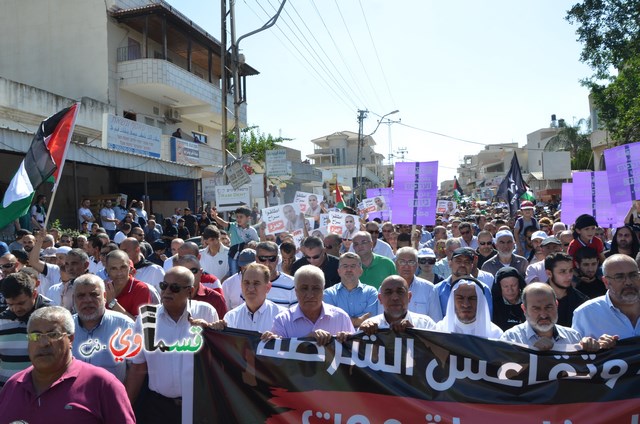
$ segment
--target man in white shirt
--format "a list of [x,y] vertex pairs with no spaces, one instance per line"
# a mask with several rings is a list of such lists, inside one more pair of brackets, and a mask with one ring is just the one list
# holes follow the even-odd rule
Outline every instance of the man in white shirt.
[[473,230],[471,223],[467,222],[462,222],[458,228],[460,235],[459,239],[461,247],[469,247],[475,250],[479,247],[478,242],[478,238],[474,235]]
[[398,275],[392,275],[385,278],[382,283],[379,291],[378,298],[384,309],[383,313],[370,318],[363,322],[359,329],[368,335],[374,334],[380,329],[385,329],[390,328],[397,332],[402,332],[407,328],[413,328],[429,330],[434,330],[436,325],[434,321],[428,316],[417,313],[411,312],[407,309],[412,296],[407,281]]
[[422,278],[415,276],[418,266],[418,255],[416,250],[411,247],[403,247],[397,250],[396,262],[395,262],[397,273],[407,281],[412,296],[408,307],[411,312],[427,315],[436,322],[442,319],[443,316],[438,296],[434,284]]
[[[193,381],[193,352],[162,351],[158,348],[152,351],[144,349],[132,359],[133,363],[126,375],[125,386],[132,405],[135,401],[145,380],[145,374],[149,375],[149,390],[140,406],[138,418],[143,422],[183,422],[182,397],[192,391]],[[219,318],[215,309],[207,303],[191,300],[191,296],[194,289],[194,277],[190,270],[181,266],[175,266],[168,271],[161,285],[161,293],[162,305],[157,308],[155,328],[154,347],[161,341],[167,346],[194,339],[193,321],[199,324],[216,322]],[[143,334],[143,320],[146,316],[141,314],[136,318],[135,334]]]
[[285,309],[267,299],[268,292],[271,288],[270,275],[270,271],[268,267],[264,265],[256,263],[248,264],[242,274],[242,281],[241,285],[242,295],[245,300],[242,304],[227,312],[223,319],[209,326],[217,330],[221,330],[227,327],[259,332],[262,333],[271,329],[276,315]]
[[205,271],[216,276],[220,281],[224,281],[229,275],[229,249],[220,242],[220,232],[218,228],[212,225],[208,225],[202,232],[202,245],[206,247],[200,251],[201,256],[200,260],[202,266]]
[[115,216],[115,212],[112,208],[112,201],[108,199],[105,203],[104,207],[100,211],[100,217],[103,227],[107,233],[112,241],[116,233],[116,225],[120,222]]
[[92,213],[90,209],[91,201],[88,199],[84,199],[81,204],[81,206],[78,211],[79,221],[79,228],[82,229],[82,224],[86,222],[90,225],[91,223],[95,222],[95,218]]

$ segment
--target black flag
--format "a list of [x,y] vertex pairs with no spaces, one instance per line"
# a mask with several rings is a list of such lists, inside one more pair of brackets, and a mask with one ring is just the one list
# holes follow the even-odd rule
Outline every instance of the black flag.
[[508,205],[510,213],[510,216],[514,216],[520,207],[520,198],[527,190],[527,186],[523,180],[519,163],[515,151],[514,153],[510,168],[506,176],[500,185],[496,196],[504,200],[505,200]]

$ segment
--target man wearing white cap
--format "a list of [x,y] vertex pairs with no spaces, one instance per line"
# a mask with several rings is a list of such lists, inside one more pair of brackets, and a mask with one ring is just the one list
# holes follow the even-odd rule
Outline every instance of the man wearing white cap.
[[522,275],[526,275],[526,269],[529,264],[527,260],[523,257],[513,253],[514,247],[514,237],[510,230],[501,230],[496,235],[496,247],[498,252],[495,256],[484,263],[481,270],[491,273],[494,277],[497,271],[504,266],[510,266],[518,270]]
[[545,256],[542,250],[541,245],[542,241],[549,237],[544,231],[536,231],[531,234],[531,253],[528,259],[530,265],[544,260]]
[[39,232],[36,236],[34,247],[30,253],[29,251],[29,265],[41,274],[38,277],[40,284],[38,291],[46,296],[50,287],[61,282],[62,278],[61,273],[65,270],[64,266],[67,254],[71,251],[71,247],[65,246],[57,248],[55,255],[57,260],[54,264],[45,262],[40,256],[40,252],[45,236],[46,232]]
[[451,295],[448,300],[446,314],[444,318],[436,324],[436,331],[451,333],[458,333],[476,336],[486,338],[499,339],[503,332],[498,326],[491,322],[491,318],[487,301],[484,295],[481,285],[477,280],[470,278],[465,278],[458,281],[453,288]]

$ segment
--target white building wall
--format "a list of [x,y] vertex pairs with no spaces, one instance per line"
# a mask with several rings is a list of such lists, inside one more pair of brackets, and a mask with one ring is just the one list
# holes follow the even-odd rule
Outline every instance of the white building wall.
[[79,99],[84,96],[108,103],[109,92],[107,88],[108,72],[104,59],[108,53],[108,47],[105,35],[107,22],[104,0],[73,0],[53,1],[31,0],[2,0],[0,18],[0,67],[3,77],[37,87],[70,98]]

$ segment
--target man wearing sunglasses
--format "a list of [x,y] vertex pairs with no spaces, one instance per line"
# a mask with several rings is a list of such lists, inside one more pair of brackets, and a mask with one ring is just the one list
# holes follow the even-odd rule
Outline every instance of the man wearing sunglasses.
[[[143,350],[132,359],[132,365],[128,370],[125,385],[131,404],[135,402],[147,373],[149,377],[149,390],[142,400],[137,415],[139,422],[178,423],[182,422],[182,397],[185,389],[193,386],[193,352],[162,351],[158,349],[151,351]],[[167,346],[193,339],[194,335],[191,330],[192,325],[205,325],[219,320],[217,312],[210,304],[191,299],[194,289],[194,275],[191,270],[182,266],[174,266],[165,274],[164,281],[160,282],[162,304],[158,308],[156,314],[155,342],[163,341]],[[135,325],[135,334],[143,334],[143,316],[138,316]]]
[[127,402],[125,389],[115,376],[103,369],[74,359],[72,355],[72,344],[74,340],[75,327],[71,315],[66,309],[58,307],[39,308],[30,318],[28,324],[28,350],[33,366],[15,375],[6,385],[0,396],[0,416],[4,422],[82,422],[135,423],[135,417],[130,403]]
[[477,236],[478,246],[476,250],[478,257],[478,262],[477,267],[481,269],[483,264],[497,254],[497,251],[494,247],[493,240],[493,236],[488,230],[484,230],[479,232]]
[[28,367],[30,363],[27,348],[27,339],[22,337],[27,334],[27,322],[30,316],[36,309],[51,305],[50,301],[38,293],[35,282],[28,274],[21,272],[16,272],[7,275],[2,281],[1,291],[9,308],[0,314],[0,359],[0,388],[15,373]]
[[271,288],[267,295],[267,299],[279,306],[285,309],[289,309],[298,302],[294,290],[294,282],[293,277],[277,271],[278,259],[278,247],[276,243],[267,241],[258,244],[256,248],[256,263],[264,265],[270,270],[270,278]]
[[329,255],[325,252],[323,241],[317,237],[312,236],[306,238],[302,244],[301,249],[304,253],[304,256],[296,261],[292,266],[292,272],[294,273],[304,265],[312,265],[321,269],[324,274],[326,287],[330,287],[340,282],[340,277],[338,273],[339,259],[335,256]]
[[219,317],[224,317],[228,309],[224,297],[221,292],[215,290],[202,284],[203,270],[197,257],[192,255],[186,255],[175,260],[176,265],[184,267],[190,270],[194,277],[194,289],[191,297],[192,299],[207,303],[214,307]]
[[626,254],[614,254],[605,260],[602,267],[603,275],[603,280],[608,289],[605,295],[589,300],[574,310],[572,327],[585,337],[592,337],[602,341],[622,339],[640,336],[640,275],[637,262]]
[[461,222],[458,228],[460,235],[459,239],[462,247],[469,247],[473,249],[477,249],[479,247],[478,242],[478,238],[474,235],[472,226],[470,222]]

